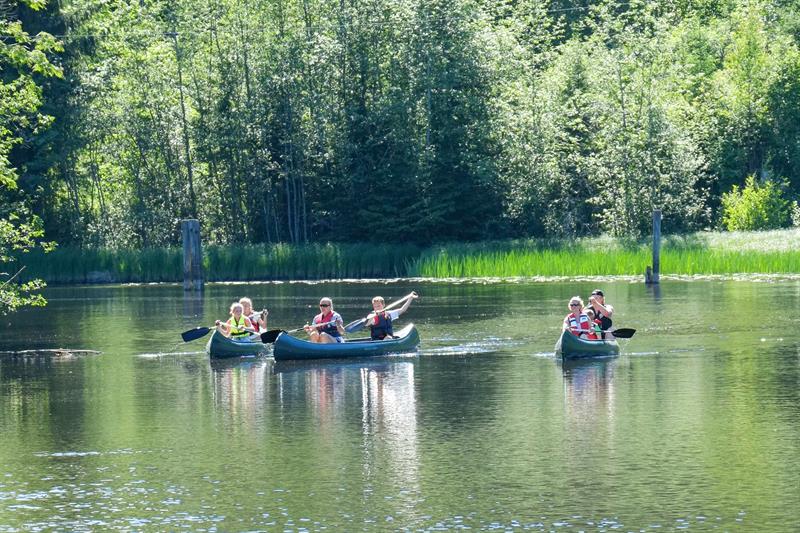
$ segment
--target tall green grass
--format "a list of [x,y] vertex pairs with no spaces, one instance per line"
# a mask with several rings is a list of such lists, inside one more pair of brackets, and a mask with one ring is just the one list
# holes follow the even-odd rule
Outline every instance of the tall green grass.
[[[207,281],[232,281],[398,277],[405,276],[408,270],[409,258],[417,258],[422,251],[412,244],[395,246],[356,244],[349,245],[313,244],[296,246],[284,244],[271,245],[221,246],[206,246],[203,251],[204,276]],[[19,262],[27,267],[20,279],[40,278],[52,284],[168,282],[182,282],[182,248],[166,248],[135,250],[81,249],[61,247],[48,254],[36,251],[19,256]]]
[[[410,268],[409,274],[413,276],[441,278],[552,276],[640,275],[652,262],[652,240],[630,241],[603,237],[570,241],[514,241],[474,244],[454,244],[426,250]],[[682,236],[670,236],[664,239],[661,250],[661,274],[690,275],[737,274],[741,273],[800,274],[800,228],[762,232],[700,233]]]
[[[493,277],[641,275],[652,261],[651,241],[627,241],[603,237],[577,240],[523,240],[443,245],[422,249],[414,245],[330,244],[287,245],[205,246],[203,262],[206,281],[216,281],[414,277],[447,278]],[[705,233],[665,237],[661,253],[661,275],[698,275],[752,273],[800,274],[800,229],[765,232]],[[112,282],[178,282],[182,280],[182,249],[176,248],[135,250],[79,249],[63,247],[49,254],[34,251],[19,257],[20,263],[27,266],[23,279],[41,278],[52,284]]]

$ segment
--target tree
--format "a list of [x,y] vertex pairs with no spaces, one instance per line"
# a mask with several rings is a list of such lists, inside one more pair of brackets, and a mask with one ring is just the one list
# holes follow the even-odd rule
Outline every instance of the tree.
[[[41,219],[29,213],[22,198],[16,195],[18,174],[17,169],[12,163],[14,147],[21,145],[32,135],[39,133],[50,124],[49,117],[36,113],[41,104],[41,89],[36,80],[37,76],[57,76],[61,73],[48,59],[46,54],[60,49],[57,43],[49,34],[40,33],[32,37],[24,30],[20,21],[15,19],[17,11],[4,4],[5,11],[0,27],[0,195],[3,201],[0,208],[0,302],[0,314],[5,314],[25,305],[44,305],[43,296],[33,293],[44,285],[39,279],[19,284],[18,276],[24,267],[16,268],[16,255],[32,249],[43,235],[41,228]],[[41,9],[44,4],[35,0],[27,0],[26,4],[33,9]],[[41,244],[46,250],[51,247],[47,244]]]

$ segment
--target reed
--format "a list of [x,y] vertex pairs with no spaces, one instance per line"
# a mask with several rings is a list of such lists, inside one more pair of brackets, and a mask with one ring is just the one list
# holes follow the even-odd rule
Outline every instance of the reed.
[[[410,268],[409,274],[413,276],[441,278],[556,276],[641,275],[652,262],[651,241],[627,241],[603,237],[570,241],[515,241],[474,245],[454,244],[426,250]],[[800,274],[800,251],[796,245],[800,240],[800,229],[763,232],[702,233],[685,236],[672,236],[665,238],[661,252],[661,274],[692,275],[735,274],[743,273]]]
[[[649,240],[628,241],[602,237],[576,240],[523,240],[441,245],[423,249],[411,244],[388,245],[364,244],[251,245],[227,246],[212,245],[204,247],[204,278],[209,281],[229,281],[413,277],[446,278],[497,277],[642,275],[652,260]],[[702,233],[665,237],[661,253],[661,275],[697,275],[749,273],[800,274],[800,252],[795,244],[800,241],[800,229],[765,232]],[[62,247],[49,254],[34,250],[18,259],[27,266],[23,279],[41,278],[52,284],[163,282],[178,282],[182,280],[182,250],[178,248],[131,250],[85,249]]]

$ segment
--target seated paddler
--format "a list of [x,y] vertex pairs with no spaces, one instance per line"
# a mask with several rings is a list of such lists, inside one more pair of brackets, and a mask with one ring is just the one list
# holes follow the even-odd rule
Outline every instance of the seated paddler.
[[317,343],[340,343],[345,341],[344,337],[345,331],[342,318],[333,308],[333,304],[330,298],[326,297],[321,299],[319,305],[320,309],[320,313],[313,318],[312,323],[304,326],[304,330],[309,334],[309,341]]
[[563,330],[568,330],[573,334],[582,338],[587,338],[592,329],[592,324],[587,314],[583,312],[584,303],[579,296],[573,296],[569,302],[570,313],[564,318],[563,325]]
[[392,323],[396,319],[409,308],[412,300],[418,298],[417,292],[412,292],[411,297],[406,300],[402,307],[396,310],[385,311],[385,299],[380,296],[376,296],[372,300],[373,311],[367,317],[366,325],[370,328],[370,336],[372,340],[381,340],[394,338]]
[[230,308],[230,318],[225,322],[218,320],[215,323],[218,331],[225,336],[235,340],[241,340],[245,339],[251,334],[256,331],[249,319],[244,314],[244,307],[238,302],[234,302]]

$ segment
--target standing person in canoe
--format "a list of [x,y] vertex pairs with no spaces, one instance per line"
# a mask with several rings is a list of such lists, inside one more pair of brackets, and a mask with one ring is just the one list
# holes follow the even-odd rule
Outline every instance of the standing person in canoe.
[[253,326],[249,319],[243,314],[244,310],[243,306],[238,302],[234,302],[230,308],[230,318],[225,322],[217,320],[215,324],[219,332],[225,336],[235,340],[243,340],[255,331]]
[[345,332],[342,317],[333,310],[332,299],[325,297],[319,301],[320,313],[313,318],[312,324],[304,326],[304,330],[309,334],[310,341],[316,343],[340,343],[345,342],[344,336]]
[[384,311],[385,301],[383,297],[377,296],[372,299],[373,311],[366,318],[366,324],[370,329],[370,336],[372,340],[393,339],[394,335],[392,327],[392,322],[408,309],[412,300],[418,298],[417,292],[412,292],[401,308],[396,310]]
[[587,338],[592,326],[588,315],[583,312],[583,300],[578,296],[573,296],[569,302],[569,308],[571,312],[565,318],[563,324],[563,330],[568,330],[575,335],[581,338]]
[[243,296],[238,302],[243,306],[243,313],[250,321],[256,333],[267,330],[267,321],[268,311],[265,309],[258,313],[253,311],[253,307],[251,299]]
[[594,312],[596,320],[599,320],[600,324],[600,328],[603,332],[603,338],[607,340],[614,340],[611,317],[612,317],[614,311],[612,306],[605,303],[603,290],[597,289],[591,292],[589,299],[590,304],[589,306]]

